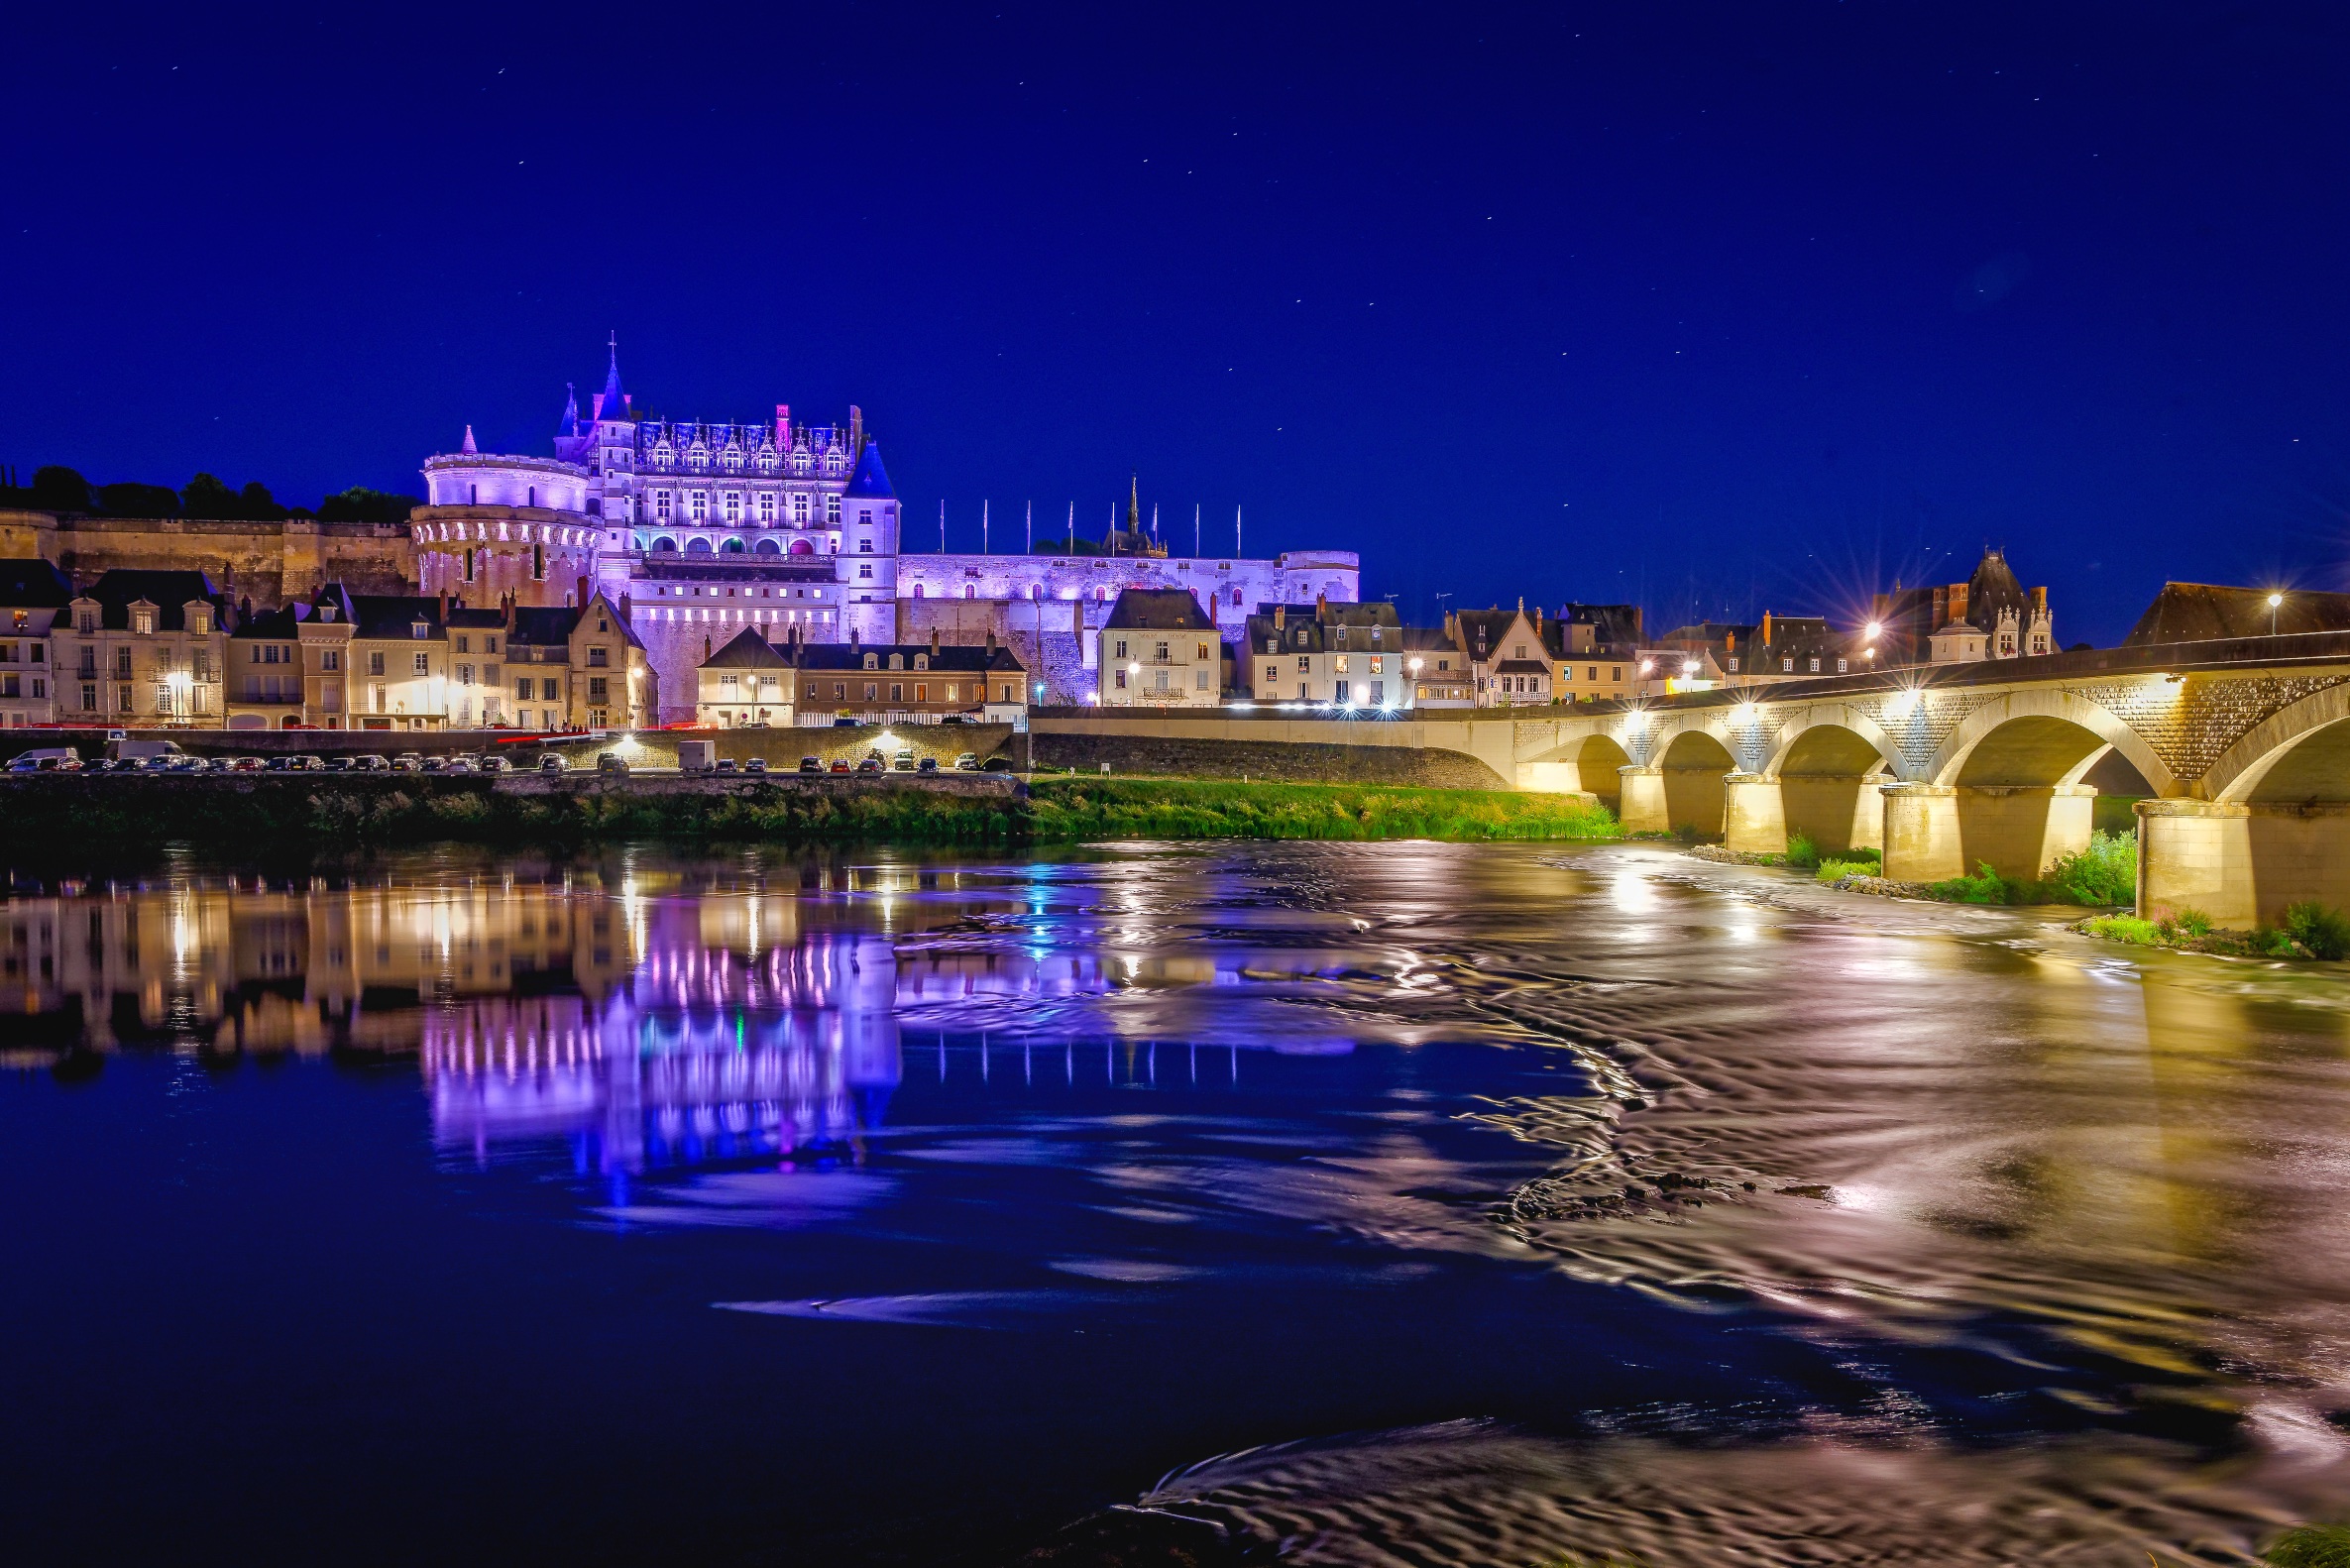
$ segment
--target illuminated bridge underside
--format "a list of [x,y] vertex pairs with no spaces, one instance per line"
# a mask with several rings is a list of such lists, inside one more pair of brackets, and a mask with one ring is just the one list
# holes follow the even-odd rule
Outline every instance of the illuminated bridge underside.
[[2154,918],[2192,908],[2231,928],[2273,922],[2288,903],[2310,898],[2350,910],[2350,635],[2062,655],[2016,664],[2016,679],[1996,665],[1891,674],[1729,693],[1708,693],[1566,717],[1521,718],[1505,710],[1394,720],[1216,717],[1038,716],[1037,728],[1060,732],[1149,733],[1188,739],[1398,746],[1464,751],[1527,790],[1586,792],[1609,803],[1632,833],[1694,833],[1739,850],[1778,851],[1798,833],[1827,852],[1861,845],[1881,847],[1890,878],[1939,881],[1988,863],[2007,877],[2032,877],[2089,840],[2097,775],[2142,780],[2139,907]]

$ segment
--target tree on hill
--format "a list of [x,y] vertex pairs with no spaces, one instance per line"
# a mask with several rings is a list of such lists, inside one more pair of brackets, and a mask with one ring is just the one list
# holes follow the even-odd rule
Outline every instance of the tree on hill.
[[45,466],[36,470],[31,488],[34,506],[44,510],[86,512],[94,509],[88,483],[81,474],[70,468],[59,466]]
[[394,493],[387,493],[355,485],[343,492],[326,496],[321,502],[317,513],[320,520],[398,524],[406,521],[411,510],[422,504],[420,498]]
[[278,504],[267,487],[258,481],[248,483],[241,492],[233,491],[214,475],[199,472],[180,493],[182,510],[191,518],[223,520],[282,520],[290,514],[287,508]]
[[96,487],[96,494],[105,512],[120,517],[157,517],[173,515],[179,510],[179,495],[168,487],[126,482]]

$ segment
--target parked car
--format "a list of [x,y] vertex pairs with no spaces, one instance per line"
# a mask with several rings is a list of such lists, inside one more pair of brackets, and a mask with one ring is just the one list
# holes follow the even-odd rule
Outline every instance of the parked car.
[[802,774],[817,774],[824,771],[824,764],[817,756],[803,756],[798,762],[798,772]]
[[410,751],[397,754],[390,762],[391,769],[395,772],[411,772],[422,771],[424,767],[424,758],[418,753]]
[[858,722],[851,718],[837,718],[833,723],[833,728],[858,728]]
[[851,772],[851,765],[846,759],[836,759],[831,763],[829,771],[833,774],[845,774]]
[[743,769],[746,774],[763,775],[770,771],[768,761],[763,757],[753,757],[746,760],[743,765]]
[[423,757],[419,771],[427,773],[439,774],[449,770],[450,759],[443,755],[436,754]]
[[540,772],[550,774],[560,774],[568,771],[568,765],[562,753],[550,752],[541,755],[536,766]]
[[976,753],[967,751],[958,754],[952,764],[955,771],[978,771],[981,767]]
[[1003,755],[994,755],[986,759],[980,771],[991,773],[1007,773],[1013,771],[1013,762]]
[[736,760],[731,758],[721,758],[715,763],[713,771],[720,774],[736,774],[740,772],[740,766]]
[[892,764],[893,770],[903,772],[916,770],[916,754],[909,748],[902,748],[895,753]]
[[144,771],[195,774],[205,774],[225,770],[225,760],[198,755],[150,758],[138,764]]
[[479,759],[479,770],[485,774],[502,774],[510,770],[510,764],[505,756],[498,754],[490,754]]
[[856,765],[855,772],[859,774],[882,774],[885,770],[885,765],[882,758],[877,753],[860,759]]
[[237,772],[255,772],[264,771],[266,767],[264,759],[257,755],[244,755],[229,759],[231,767]]
[[937,758],[927,755],[920,758],[916,768],[916,772],[934,774],[939,771]]
[[356,764],[354,758],[346,755],[338,755],[324,760],[323,771],[336,772],[346,772],[354,770]]
[[360,771],[376,772],[392,770],[392,761],[380,753],[364,753],[356,759],[355,766]]
[[601,773],[608,773],[625,776],[630,770],[627,760],[615,752],[607,751],[597,754],[597,770]]
[[326,767],[325,759],[318,754],[304,753],[296,756],[293,760],[293,766],[299,771],[324,771]]
[[967,725],[972,722],[968,715],[958,714],[942,716],[941,723],[948,725]]

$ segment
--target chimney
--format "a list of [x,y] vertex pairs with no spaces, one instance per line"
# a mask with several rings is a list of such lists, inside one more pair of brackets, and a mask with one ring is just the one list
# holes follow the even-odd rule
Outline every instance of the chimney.
[[1326,619],[1328,607],[1326,594],[1317,593],[1316,600],[1316,620]]
[[617,608],[619,618],[624,624],[632,622],[632,595],[623,592],[619,600]]
[[861,642],[861,634],[859,629],[853,626],[850,630],[849,642],[852,648],[859,646]]
[[1537,605],[1533,613],[1533,626],[1538,636],[1541,632],[1543,623],[1543,613],[1541,608]]
[[985,637],[985,651],[988,661],[991,662],[997,646],[994,630],[990,627],[987,631]]
[[445,627],[448,619],[450,608],[450,596],[444,591],[438,598],[440,623]]
[[854,462],[861,454],[863,431],[861,409],[856,405],[850,405],[849,411],[850,419],[849,446],[851,462]]
[[1274,623],[1277,631],[1286,629],[1286,605],[1277,604],[1274,609]]
[[707,632],[705,636],[704,662],[708,661],[713,653],[712,637]]
[[775,444],[780,451],[788,449],[790,442],[790,412],[788,404],[777,404],[775,408]]
[[1950,617],[1953,621],[1965,619],[1968,610],[1969,584],[1951,584],[1949,590]]
[[584,610],[590,601],[589,586],[589,578],[583,574],[577,577],[577,605]]
[[935,625],[931,632],[930,643],[930,652],[934,657],[941,651],[941,637],[939,631]]

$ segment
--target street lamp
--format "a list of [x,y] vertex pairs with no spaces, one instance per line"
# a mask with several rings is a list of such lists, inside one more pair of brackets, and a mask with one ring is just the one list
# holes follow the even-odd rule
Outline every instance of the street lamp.
[[171,695],[171,713],[169,717],[175,723],[179,721],[182,707],[191,684],[191,676],[185,671],[175,669],[167,673],[166,684]]
[[2268,597],[2267,602],[2272,614],[2272,636],[2276,635],[2278,631],[2278,616],[2283,600],[2283,594],[2273,592]]

